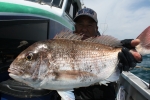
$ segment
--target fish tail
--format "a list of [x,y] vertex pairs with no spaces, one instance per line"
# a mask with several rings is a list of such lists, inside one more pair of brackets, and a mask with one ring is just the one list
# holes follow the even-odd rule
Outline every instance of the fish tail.
[[140,44],[136,46],[136,50],[142,55],[150,54],[150,26],[149,26],[136,38],[140,40]]

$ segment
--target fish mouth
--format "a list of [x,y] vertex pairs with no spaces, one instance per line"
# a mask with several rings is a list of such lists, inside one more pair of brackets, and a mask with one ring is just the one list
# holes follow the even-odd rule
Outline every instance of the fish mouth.
[[16,68],[10,68],[9,67],[8,72],[15,75],[19,75],[24,72],[20,70],[19,70]]

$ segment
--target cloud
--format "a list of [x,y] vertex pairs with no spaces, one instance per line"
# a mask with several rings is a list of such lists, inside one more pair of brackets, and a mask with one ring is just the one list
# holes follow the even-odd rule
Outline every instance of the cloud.
[[98,26],[101,33],[111,35],[119,39],[134,38],[136,38],[146,27],[150,26],[150,8],[149,3],[150,5],[150,0],[84,0],[84,6],[91,8],[97,12],[98,16]]

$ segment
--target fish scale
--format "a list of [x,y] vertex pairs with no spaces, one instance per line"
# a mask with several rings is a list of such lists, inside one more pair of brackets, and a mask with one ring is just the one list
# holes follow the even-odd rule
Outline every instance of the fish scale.
[[[59,42],[56,44],[60,44],[62,48],[55,48],[54,50],[56,54],[59,54],[57,55],[56,56],[55,61],[56,61],[61,64],[61,61],[63,65],[65,61],[66,66],[67,65],[71,65],[67,67],[70,67],[73,63],[74,65],[72,66],[79,69],[83,68],[84,71],[84,68],[88,68],[86,67],[82,67],[85,66],[90,65],[92,66],[99,62],[103,64],[105,60],[105,59],[109,57],[109,60],[112,60],[110,55],[116,54],[114,55],[117,56],[117,55],[120,50],[121,49],[116,49],[116,50],[117,53],[114,52],[115,50],[112,50],[112,48],[108,47],[110,48],[100,49],[104,47],[103,45],[91,44],[89,42],[87,43],[88,42],[83,43],[82,41],[75,41],[73,42],[78,42],[77,45],[75,43],[71,42],[75,46],[70,46],[70,40],[55,40]],[[102,66],[94,66],[98,68],[104,67]],[[61,44],[66,44],[67,47],[66,47]],[[62,68],[62,70],[65,65],[59,67]],[[107,52],[109,51],[110,51],[111,49],[111,53]],[[113,59],[116,61],[117,61],[117,59]],[[82,66],[78,65],[80,64],[84,66]],[[56,51],[59,49],[59,52]],[[64,51],[68,51],[67,53]],[[112,64],[114,63],[110,64],[110,65],[114,65]],[[73,67],[71,70],[74,69]],[[112,58],[114,58],[113,55]],[[92,54],[94,53],[95,55]],[[65,55],[65,60],[64,58]],[[59,45],[58,47],[60,47]],[[79,43],[80,42],[82,43]]]

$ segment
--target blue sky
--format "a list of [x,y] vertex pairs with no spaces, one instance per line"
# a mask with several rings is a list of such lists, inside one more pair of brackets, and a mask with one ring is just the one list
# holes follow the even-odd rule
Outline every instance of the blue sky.
[[113,36],[119,39],[135,39],[143,30],[149,26],[150,26],[150,0],[80,0],[84,2],[84,6],[91,8],[97,12],[98,18],[98,24],[99,30],[101,33]]

